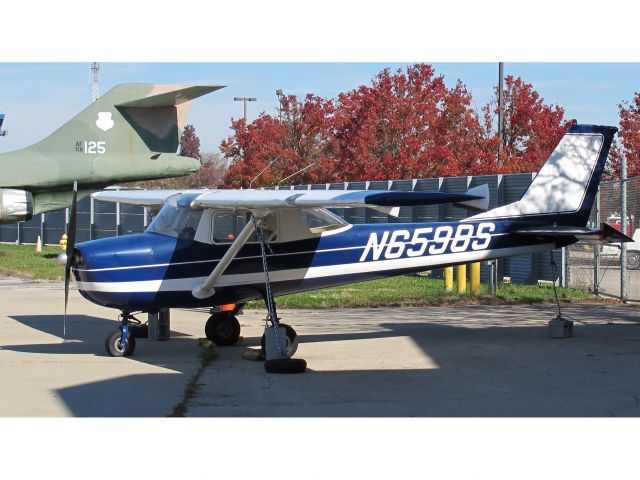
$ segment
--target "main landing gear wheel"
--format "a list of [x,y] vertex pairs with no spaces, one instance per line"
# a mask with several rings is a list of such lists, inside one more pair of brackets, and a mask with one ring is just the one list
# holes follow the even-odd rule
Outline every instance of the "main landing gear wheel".
[[626,263],[627,268],[634,270],[639,269],[640,267],[640,252],[636,251],[629,251],[631,252],[627,252],[627,258]]
[[130,357],[134,353],[136,344],[134,335],[129,335],[123,346],[121,341],[122,333],[119,328],[108,335],[105,341],[105,349],[110,356],[117,357]]
[[[285,343],[286,341],[285,350],[287,357],[292,357],[296,353],[298,346],[297,332],[290,326],[286,324],[280,323],[278,325],[285,328],[286,334]],[[266,356],[266,341],[265,334],[263,334],[261,340],[261,346],[263,354]],[[305,364],[306,367],[306,361]]]
[[205,334],[208,339],[219,346],[228,346],[236,344],[239,340],[241,327],[239,322],[235,316],[229,312],[221,312],[212,315],[207,321],[205,325]]

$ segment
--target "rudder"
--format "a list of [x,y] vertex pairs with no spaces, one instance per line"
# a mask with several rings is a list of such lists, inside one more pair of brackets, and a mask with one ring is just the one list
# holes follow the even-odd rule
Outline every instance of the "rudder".
[[614,135],[618,129],[614,127],[589,125],[572,125],[556,147],[520,200],[515,202],[471,217],[465,220],[496,219],[524,219],[569,226],[586,226],[605,166]]

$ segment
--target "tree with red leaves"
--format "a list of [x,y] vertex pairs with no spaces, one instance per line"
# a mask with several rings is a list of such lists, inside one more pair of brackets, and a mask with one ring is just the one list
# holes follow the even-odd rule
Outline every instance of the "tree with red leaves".
[[505,138],[502,154],[498,160],[500,141],[494,119],[497,112],[497,101],[490,102],[483,109],[482,119],[472,107],[472,96],[459,79],[453,87],[447,87],[442,76],[437,76],[431,65],[418,64],[392,72],[386,68],[373,78],[371,85],[363,85],[352,91],[340,94],[336,100],[326,100],[309,93],[303,101],[291,95],[282,99],[282,119],[263,113],[249,125],[243,119],[231,122],[234,135],[222,142],[220,149],[230,166],[226,179],[227,186],[245,186],[272,162],[253,186],[273,185],[306,166],[314,164],[312,168],[296,176],[289,183],[307,183],[418,178],[536,171],[548,157],[572,122],[564,120],[564,109],[555,105],[547,105],[537,92],[520,78],[506,77],[504,96]]
[[[503,93],[504,103],[503,107],[504,117],[504,146],[497,163],[489,165],[486,173],[512,173],[537,171],[547,159],[574,120],[564,120],[564,109],[556,105],[548,105],[544,103],[544,99],[534,90],[532,85],[524,82],[521,77],[506,76],[505,81],[505,89]],[[483,107],[485,132],[486,137],[499,139],[496,118],[499,112],[497,99],[498,93],[496,88],[496,98]]]
[[230,163],[226,178],[226,184],[233,187],[248,187],[250,181],[264,170],[261,176],[253,183],[253,187],[277,184],[281,180],[312,164],[312,167],[294,177],[293,182],[300,183],[323,181],[321,163],[331,147],[331,121],[334,103],[309,93],[302,102],[294,95],[281,97],[281,119],[262,112],[254,122],[247,125],[244,119],[233,121],[231,127],[234,131],[234,135],[223,141],[220,147],[221,152]]
[[195,127],[191,124],[187,124],[184,129],[183,133],[180,140],[179,149],[179,155],[194,158],[200,160],[201,155],[200,150],[200,141],[199,137],[195,134]]
[[608,171],[610,177],[620,178],[620,159],[623,154],[626,158],[627,164],[627,177],[640,176],[640,92],[636,92],[631,102],[625,101],[618,105],[620,120],[618,136],[617,140],[612,150],[611,156],[612,160],[610,165]]
[[488,146],[476,114],[471,107],[471,95],[459,80],[453,88],[447,88],[443,76],[436,76],[432,66],[424,64],[418,64],[392,73],[386,68],[374,78],[371,86],[361,86],[357,89],[338,96],[334,121],[336,157],[331,168],[327,168],[335,181],[352,180],[373,180],[460,175],[473,170],[479,165],[486,163]]

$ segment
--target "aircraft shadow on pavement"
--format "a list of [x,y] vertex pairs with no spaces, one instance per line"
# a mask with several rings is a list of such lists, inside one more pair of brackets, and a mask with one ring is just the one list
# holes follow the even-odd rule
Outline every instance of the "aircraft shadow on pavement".
[[[45,342],[37,344],[19,345],[3,345],[0,350],[50,355],[93,355],[114,363],[108,367],[120,377],[107,380],[80,384],[75,386],[56,390],[73,416],[92,417],[164,416],[172,413],[173,407],[182,401],[185,386],[200,364],[200,348],[192,337],[182,332],[172,330],[170,342],[159,342],[139,338],[139,349],[131,359],[110,358],[104,350],[104,339],[109,332],[117,328],[118,324],[115,320],[85,315],[67,315],[67,337],[62,336],[62,315],[22,315],[9,317],[25,326],[60,338],[60,343]],[[131,361],[170,370],[170,373],[131,374]],[[103,364],[94,363],[96,369],[101,369]]]
[[[63,337],[63,315],[15,315],[10,318],[28,327],[62,339],[62,343],[48,343],[25,345],[12,345],[0,347],[3,349],[31,353],[58,354],[94,354],[98,356],[108,356],[104,348],[104,340],[108,333],[118,328],[118,324],[115,320],[85,315],[67,315],[67,334]],[[181,332],[171,331],[171,338],[183,338],[189,336]]]
[[[636,386],[640,384],[640,331],[637,324],[612,325],[592,324],[575,326],[575,337],[562,340],[547,338],[547,326],[469,328],[431,323],[388,323],[381,325],[389,331],[358,334],[307,335],[301,338],[302,342],[338,341],[399,336],[410,337],[438,367],[425,369],[399,368],[394,369],[317,371],[307,374],[312,378],[273,376],[263,405],[271,405],[269,409],[247,408],[249,398],[233,399],[234,405],[213,402],[212,408],[198,409],[202,415],[284,416],[465,417],[562,417],[640,416],[640,408]],[[225,394],[225,386],[216,384],[216,391]]]
[[[547,338],[547,327],[539,323],[519,326],[488,326],[452,325],[428,319],[420,322],[404,320],[382,322],[375,331],[300,335],[300,343],[331,342],[408,336],[435,364],[435,368],[403,368],[368,370],[348,369],[350,357],[342,360],[347,369],[318,371],[310,364],[308,373],[294,376],[265,374],[262,363],[242,360],[242,348],[219,349],[220,355],[207,370],[208,384],[200,390],[195,416],[380,416],[467,417],[500,416],[640,416],[640,406],[633,388],[640,383],[640,331],[634,311],[614,309],[614,320],[634,321],[611,326],[601,322],[574,325],[574,338],[559,340]],[[194,340],[174,331],[170,342],[143,341],[132,360],[170,369],[176,373],[130,374],[108,380],[82,384],[58,390],[60,396],[74,416],[166,416],[181,400],[184,387],[198,367],[199,348]],[[2,348],[21,352],[105,355],[102,344],[105,335],[117,325],[113,320],[81,315],[69,316],[69,343],[7,346]],[[20,316],[13,318],[25,325],[57,336],[61,334],[61,316]],[[258,346],[260,338],[247,337],[245,346]],[[487,316],[496,313],[486,308]]]

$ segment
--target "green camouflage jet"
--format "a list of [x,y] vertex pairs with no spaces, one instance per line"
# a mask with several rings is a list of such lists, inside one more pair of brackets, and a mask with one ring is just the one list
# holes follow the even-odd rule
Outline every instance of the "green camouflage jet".
[[11,223],[29,219],[36,214],[67,207],[71,204],[73,183],[77,181],[79,198],[115,183],[183,176],[198,171],[200,160],[176,155],[191,100],[224,87],[153,84],[122,84],[113,88],[45,139],[29,147],[0,155],[0,223]]

